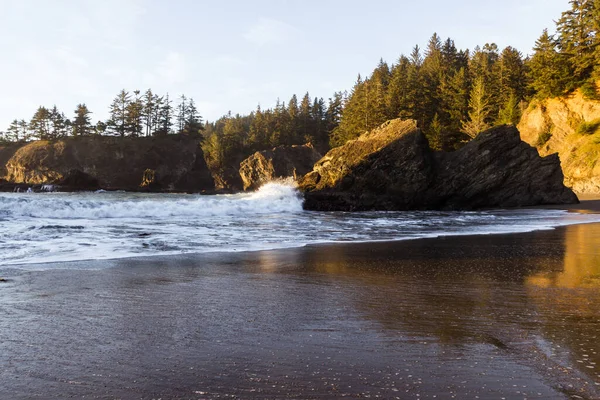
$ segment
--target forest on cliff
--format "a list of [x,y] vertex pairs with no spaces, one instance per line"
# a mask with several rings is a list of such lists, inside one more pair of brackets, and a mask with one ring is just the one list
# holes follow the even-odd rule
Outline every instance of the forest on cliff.
[[322,98],[313,98],[307,93],[300,98],[295,94],[287,101],[278,100],[274,109],[263,109],[259,106],[248,114],[228,114],[213,122],[204,122],[193,100],[183,95],[173,102],[168,95],[157,95],[149,89],[145,92],[122,90],[112,101],[109,120],[92,123],[91,112],[84,103],[78,104],[71,119],[55,107],[39,107],[30,120],[15,119],[5,132],[0,132],[2,140],[10,142],[88,135],[143,136],[175,134],[198,135],[208,163],[217,169],[236,164],[253,152],[278,146],[309,143],[322,152],[356,138],[362,133],[394,118],[415,119],[427,136],[431,147],[438,150],[453,150],[488,127],[501,124],[516,124],[531,99],[561,96],[580,87],[587,98],[598,99],[596,82],[600,77],[600,0],[571,0],[570,7],[556,22],[556,34],[545,29],[536,42],[531,57],[510,46],[502,49],[492,42],[472,50],[458,49],[452,39],[444,39],[434,33],[423,49],[416,45],[409,55],[402,55],[392,64],[381,59],[369,76],[359,76],[350,91],[335,92],[327,101]]

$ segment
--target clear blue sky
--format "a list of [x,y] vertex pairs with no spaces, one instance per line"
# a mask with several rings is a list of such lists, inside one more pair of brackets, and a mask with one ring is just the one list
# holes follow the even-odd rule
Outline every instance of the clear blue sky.
[[416,43],[423,48],[434,31],[444,38],[451,37],[459,48],[471,48],[493,41],[501,48],[510,45],[527,54],[545,27],[554,30],[554,22],[569,6],[567,0],[510,0],[496,1],[466,0],[460,1],[432,0],[426,1],[382,0],[359,1],[349,0],[210,1],[190,0],[0,0],[0,130],[5,130],[13,118],[29,120],[39,105],[51,106],[55,103],[70,119],[78,102],[86,103],[93,113],[93,120],[106,119],[108,105],[120,89],[151,89],[161,94],[168,92],[174,97],[183,93],[195,99],[204,118],[212,121],[230,110],[234,113],[248,113],[260,103],[263,108],[272,107],[278,97],[287,102],[293,93],[329,98],[334,91],[350,89],[358,73],[369,74],[381,58],[392,63],[403,53],[408,54]]

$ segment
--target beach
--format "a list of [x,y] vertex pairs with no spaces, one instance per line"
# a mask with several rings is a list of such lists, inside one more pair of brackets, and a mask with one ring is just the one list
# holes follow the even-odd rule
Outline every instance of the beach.
[[[0,268],[0,290],[0,398],[197,399],[229,398],[270,399],[381,398],[385,399],[480,398],[532,399],[600,398],[600,250],[600,224],[592,223],[526,233],[445,237],[391,242],[326,244],[266,251],[151,257]],[[585,201],[573,209],[597,212],[598,201]]]

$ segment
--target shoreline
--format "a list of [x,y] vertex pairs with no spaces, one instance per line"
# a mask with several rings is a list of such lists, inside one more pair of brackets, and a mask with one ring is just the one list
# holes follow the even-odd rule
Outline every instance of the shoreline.
[[[472,237],[525,234],[544,231],[549,231],[575,225],[590,224],[600,224],[600,221],[589,221],[521,231],[508,232],[460,233],[450,233],[432,234],[432,236],[410,237],[396,239],[333,241],[325,241],[263,249],[225,250],[220,250],[200,252],[181,252],[127,256],[111,258],[97,258],[70,260],[61,260],[45,262],[30,262],[15,264],[0,265],[0,270],[21,270],[26,271],[47,270],[53,268],[44,268],[36,269],[35,266],[53,266],[64,265],[60,269],[78,269],[75,265],[81,263],[94,264],[115,263],[121,261],[132,261],[138,259],[146,260],[172,258],[195,258],[203,255],[220,256],[225,257],[229,254],[238,254],[270,252],[277,252],[296,249],[309,248],[315,246],[322,247],[355,245],[359,246],[373,244],[389,244],[424,240],[428,241],[456,237],[468,238]],[[600,198],[595,197],[592,199],[582,200],[577,204],[532,206],[509,209],[501,209],[481,210],[479,211],[516,210],[561,210],[583,214],[600,214]],[[0,275],[4,280],[0,284],[11,280],[6,276]]]

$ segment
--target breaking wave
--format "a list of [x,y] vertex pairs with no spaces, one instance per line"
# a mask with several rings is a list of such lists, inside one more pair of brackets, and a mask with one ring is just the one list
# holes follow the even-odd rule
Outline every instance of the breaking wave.
[[35,268],[57,268],[55,262],[108,259],[140,256],[213,252],[248,251],[302,246],[313,243],[400,240],[438,236],[519,232],[525,232],[584,222],[600,222],[600,215],[570,213],[558,210],[538,210],[534,209],[469,212],[307,212],[302,209],[303,199],[292,182],[270,182],[255,192],[230,195],[205,196],[201,195],[120,193],[116,192],[78,193],[0,193],[0,266],[30,264],[36,264]]
[[257,192],[244,194],[208,196],[198,195],[159,195],[155,196],[111,193],[93,193],[62,195],[57,194],[47,195],[4,195],[0,197],[0,216],[15,218],[23,217],[34,218],[73,219],[126,218],[161,218],[217,216],[242,216],[278,213],[297,213],[302,211],[302,197],[292,184],[271,182],[261,187]]

